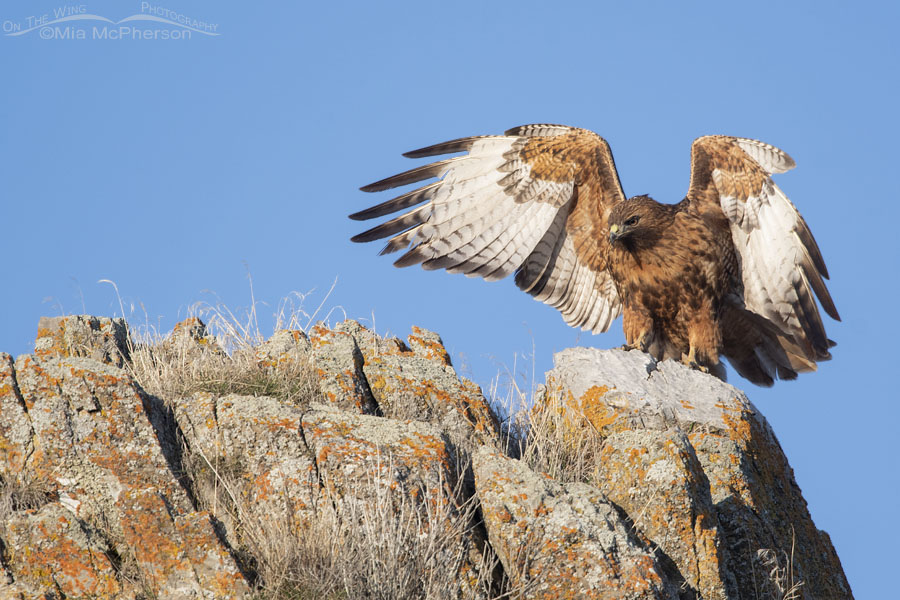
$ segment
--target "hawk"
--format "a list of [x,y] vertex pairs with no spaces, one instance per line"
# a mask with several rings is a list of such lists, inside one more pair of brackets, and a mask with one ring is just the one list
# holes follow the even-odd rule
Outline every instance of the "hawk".
[[626,199],[607,141],[589,130],[559,125],[535,124],[509,129],[504,135],[466,137],[408,152],[403,156],[417,158],[465,152],[364,186],[362,191],[375,192],[436,178],[428,184],[350,216],[360,221],[412,209],[352,238],[355,243],[390,238],[381,254],[407,250],[394,264],[401,267],[417,264],[494,281],[515,273],[515,285],[535,298],[558,309],[569,325],[596,333],[604,332],[621,313],[627,346],[640,349],[660,360],[672,358],[724,378],[723,356],[739,374],[758,385],[771,386],[775,379],[795,379],[800,372],[815,371],[817,362],[828,360],[833,342],[827,336],[814,296],[831,318],[841,320],[823,280],[829,277],[822,255],[806,222],[771,177],[796,166],[784,151],[756,140],[718,135],[700,137],[692,143],[690,184],[685,198],[676,204],[662,204],[645,195]]

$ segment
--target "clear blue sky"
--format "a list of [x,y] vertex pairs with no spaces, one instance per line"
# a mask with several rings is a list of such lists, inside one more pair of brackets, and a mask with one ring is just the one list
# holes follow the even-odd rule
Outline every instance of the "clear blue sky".
[[[776,180],[811,224],[832,274],[831,290],[844,321],[826,325],[839,346],[819,372],[765,391],[733,377],[770,420],[793,466],[817,526],[830,533],[858,599],[895,595],[894,547],[898,531],[897,386],[893,348],[897,334],[897,223],[900,188],[897,166],[900,9],[896,3],[800,2],[707,3],[692,2],[526,3],[207,3],[170,0],[152,6],[216,25],[215,36],[194,32],[189,39],[90,39],[100,21],[68,21],[52,26],[84,29],[88,39],[53,39],[56,29],[9,36],[65,4],[44,0],[14,0],[0,7],[0,202],[5,284],[0,299],[0,350],[16,354],[30,351],[39,316],[66,313],[119,314],[119,302],[104,278],[116,281],[129,317],[170,329],[196,301],[219,298],[235,310],[249,305],[248,271],[252,276],[264,331],[271,333],[271,315],[281,298],[314,289],[310,310],[338,277],[327,306],[340,306],[351,318],[374,319],[377,331],[405,335],[413,324],[441,332],[458,367],[484,386],[515,358],[530,370],[532,347],[538,380],[551,365],[553,352],[579,343],[604,348],[622,344],[620,321],[603,336],[582,335],[566,326],[557,312],[518,291],[511,280],[491,284],[459,276],[392,267],[376,245],[354,245],[347,240],[362,229],[345,215],[389,197],[362,194],[357,187],[414,165],[399,153],[458,136],[493,133],[527,122],[557,122],[594,129],[610,141],[627,195],[649,193],[661,201],[678,202],[688,187],[690,142],[699,135],[719,133],[757,138],[784,148],[799,166]],[[142,11],[141,1],[86,2],[84,10],[115,22]],[[166,30],[145,20],[106,26]]]

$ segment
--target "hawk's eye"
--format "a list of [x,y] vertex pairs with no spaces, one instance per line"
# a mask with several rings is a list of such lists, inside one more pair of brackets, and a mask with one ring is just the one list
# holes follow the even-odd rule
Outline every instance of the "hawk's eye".
[[637,224],[640,218],[639,216],[632,216],[623,223],[627,226],[633,226]]

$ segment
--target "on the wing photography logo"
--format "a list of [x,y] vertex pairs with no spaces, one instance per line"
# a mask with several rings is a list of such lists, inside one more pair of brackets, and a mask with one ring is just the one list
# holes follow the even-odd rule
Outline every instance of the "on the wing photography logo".
[[39,14],[32,14],[17,20],[7,19],[2,22],[2,32],[7,37],[36,36],[46,40],[189,40],[196,36],[219,36],[218,23],[211,23],[191,15],[150,2],[140,2],[140,12],[118,19],[91,13],[86,4],[65,4]]

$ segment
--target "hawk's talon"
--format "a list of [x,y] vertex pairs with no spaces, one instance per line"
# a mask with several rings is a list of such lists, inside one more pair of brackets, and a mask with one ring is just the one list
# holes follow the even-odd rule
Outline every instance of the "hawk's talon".
[[693,357],[689,354],[684,354],[683,353],[681,363],[690,368],[707,374],[710,372],[708,367],[700,363]]
[[646,340],[646,338],[644,338],[635,344],[626,343],[616,348],[617,349],[627,351],[638,350],[644,353],[649,353],[649,344]]

